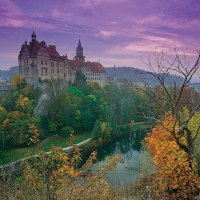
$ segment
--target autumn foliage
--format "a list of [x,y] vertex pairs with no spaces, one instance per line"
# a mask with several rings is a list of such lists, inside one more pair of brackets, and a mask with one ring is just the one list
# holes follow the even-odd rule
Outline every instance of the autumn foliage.
[[16,89],[19,85],[23,83],[23,79],[20,75],[17,75],[13,76],[13,77],[11,81],[11,85],[13,89]]
[[[152,129],[151,133],[146,138],[147,145],[153,157],[154,163],[157,169],[156,183],[158,187],[159,191],[168,195],[168,199],[192,199],[192,196],[200,190],[200,180],[198,176],[196,176],[195,171],[196,164],[194,159],[187,153],[178,146],[173,136],[169,131],[172,130],[174,123],[174,119],[172,115],[168,114],[165,117],[163,122],[159,125]],[[183,144],[187,142],[184,137],[182,139]],[[175,128],[175,131],[178,131],[178,124]]]
[[37,193],[42,195],[37,199],[46,199],[50,200],[57,199],[98,199],[112,199],[113,190],[108,183],[104,178],[104,175],[108,172],[113,171],[120,160],[119,156],[115,156],[112,158],[108,158],[106,164],[101,168],[94,174],[92,170],[96,161],[96,152],[92,152],[88,159],[83,166],[79,166],[81,159],[81,152],[79,147],[73,144],[73,149],[69,155],[60,148],[56,147],[52,148],[51,153],[47,154],[41,150],[38,155],[39,156],[33,158],[31,161],[27,162],[26,166],[23,173],[23,183],[19,184],[21,188],[21,192],[18,197],[22,197],[35,198]]

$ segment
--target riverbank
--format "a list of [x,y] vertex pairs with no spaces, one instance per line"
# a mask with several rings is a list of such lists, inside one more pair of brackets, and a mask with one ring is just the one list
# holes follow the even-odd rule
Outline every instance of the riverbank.
[[[42,150],[46,152],[49,152],[53,146],[57,146],[63,148],[64,151],[69,149],[71,148],[68,144],[68,138],[64,136],[60,136],[56,135],[58,136],[52,136],[44,140],[39,144],[35,146],[22,148],[18,148],[8,149],[0,151],[0,165],[4,165],[15,162],[19,160],[23,160],[24,158],[33,156],[37,154],[38,150]],[[92,133],[85,133],[75,135],[74,144],[81,145],[82,145],[84,150],[86,151],[90,151],[107,143],[120,137],[122,137],[124,132],[122,130],[122,132],[115,135],[106,140],[96,139],[92,139]],[[142,129],[147,129],[151,127],[153,123],[145,122],[138,122],[140,123],[135,123],[133,130]],[[88,141],[89,138],[90,143],[86,143],[85,141]]]
[[[43,140],[38,144],[36,146],[20,148],[14,148],[10,149],[0,150],[0,165],[4,165],[9,163],[14,162],[25,157],[29,157],[33,155],[37,154],[38,150],[40,150],[40,149],[46,152],[50,151],[53,146],[58,146],[62,148],[69,148],[68,141],[69,138],[65,136],[60,135],[56,135],[47,138]],[[85,133],[77,134],[74,140],[74,144],[77,144],[82,142],[92,137],[91,131],[90,133]]]
[[[23,168],[23,163],[27,160],[29,160],[33,158],[38,156],[38,154],[33,155],[28,157],[25,157],[23,158],[10,163],[3,165],[0,166],[0,176],[2,176],[11,173],[9,174],[14,173],[22,168]],[[80,146],[89,142],[92,138],[91,137],[77,144],[76,145]],[[70,151],[73,147],[74,146],[71,146],[67,147],[61,149],[66,152],[70,152]],[[51,152],[52,151],[48,151],[47,153],[46,151],[46,154],[50,154]]]

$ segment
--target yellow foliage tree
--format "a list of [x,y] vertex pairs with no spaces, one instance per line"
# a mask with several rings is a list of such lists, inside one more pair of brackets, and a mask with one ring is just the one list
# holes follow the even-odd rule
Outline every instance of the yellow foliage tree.
[[[189,121],[188,124],[189,129],[192,131],[193,135],[193,154],[197,162],[198,166],[198,174],[200,177],[200,124],[200,112],[196,112]],[[184,107],[182,112],[180,113],[181,117],[181,120],[185,120],[186,117],[187,119],[190,114],[189,110],[185,107]]]
[[[148,137],[145,138],[148,147],[153,157],[154,163],[157,169],[158,173],[157,172],[156,182],[160,191],[169,195],[168,199],[192,199],[194,193],[200,189],[200,181],[199,177],[195,175],[195,171],[194,171],[196,163],[190,156],[190,155],[179,147],[176,142],[174,138],[170,132],[170,130],[174,129],[174,119],[171,114],[167,114],[162,124],[158,125],[154,128],[152,130]],[[186,145],[186,139],[182,136],[182,143]],[[178,125],[176,125],[175,129],[176,131],[176,135],[179,129]]]
[[20,95],[16,102],[16,108],[21,111],[27,112],[30,108],[32,106],[32,102],[30,101],[28,97],[21,95]]
[[18,85],[19,85],[23,82],[23,78],[19,75],[14,75],[11,80],[11,85],[12,89],[16,89]]

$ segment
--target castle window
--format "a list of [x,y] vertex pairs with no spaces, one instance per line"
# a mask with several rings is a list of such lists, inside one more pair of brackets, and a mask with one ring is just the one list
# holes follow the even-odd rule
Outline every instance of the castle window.
[[41,65],[43,65],[43,60],[41,60]]
[[47,65],[47,61],[45,61],[45,65]]

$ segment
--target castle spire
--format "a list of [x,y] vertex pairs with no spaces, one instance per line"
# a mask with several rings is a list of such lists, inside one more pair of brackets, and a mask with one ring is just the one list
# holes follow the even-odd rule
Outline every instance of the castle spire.
[[83,48],[81,43],[80,36],[79,38],[78,45],[76,49],[76,54],[75,59],[78,60],[85,61],[85,57],[83,55]]

